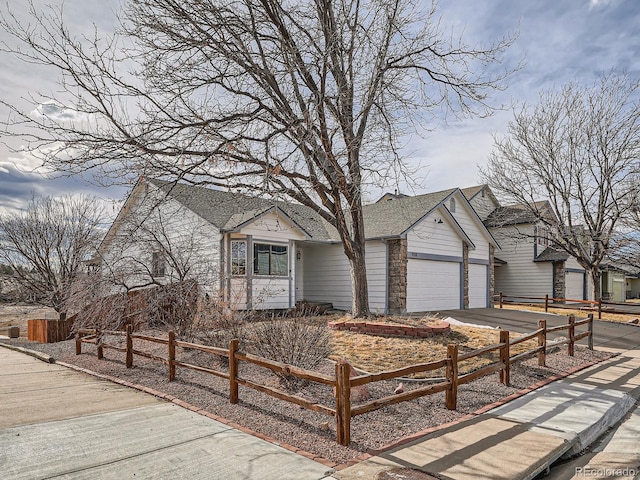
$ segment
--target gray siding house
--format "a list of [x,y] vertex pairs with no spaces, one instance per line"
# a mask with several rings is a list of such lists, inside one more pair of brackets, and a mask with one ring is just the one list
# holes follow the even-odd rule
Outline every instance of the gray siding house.
[[[588,297],[587,278],[584,268],[579,265],[575,258],[563,251],[554,247],[553,239],[550,231],[527,210],[517,205],[501,206],[487,184],[463,189],[464,194],[483,220],[485,225],[500,244],[501,249],[495,261],[495,292],[503,292],[506,296],[543,297],[547,294],[551,297],[581,300]],[[545,211],[546,202],[540,202],[538,210]]]
[[[352,306],[349,266],[336,230],[316,212],[306,206],[191,185],[142,178],[135,186],[101,246],[102,268],[121,273],[122,284],[145,286],[144,278],[151,276],[156,284],[194,275],[209,295],[216,295],[237,309],[283,309],[293,307],[298,301],[331,302],[335,308],[347,310]],[[493,257],[498,244],[459,188],[417,196],[386,195],[374,204],[364,206],[367,273],[370,309],[374,312],[413,312],[490,306],[493,294]]]

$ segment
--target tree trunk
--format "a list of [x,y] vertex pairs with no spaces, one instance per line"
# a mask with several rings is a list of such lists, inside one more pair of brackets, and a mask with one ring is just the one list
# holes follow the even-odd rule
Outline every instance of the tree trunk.
[[366,317],[369,315],[368,294],[368,285],[366,276],[365,255],[364,241],[363,243],[354,245],[352,250],[353,256],[349,257],[352,292],[352,313],[353,317]]
[[601,297],[601,282],[600,280],[601,276],[600,271],[598,267],[590,267],[588,270],[592,282],[592,286],[593,300],[598,301]]

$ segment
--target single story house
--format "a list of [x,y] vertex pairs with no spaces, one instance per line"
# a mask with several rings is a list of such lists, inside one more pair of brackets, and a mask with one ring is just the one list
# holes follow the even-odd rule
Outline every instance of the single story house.
[[[100,247],[101,269],[117,274],[120,284],[129,288],[173,281],[188,276],[198,276],[200,285],[238,309],[289,309],[299,301],[330,302],[335,308],[348,310],[351,306],[351,288],[349,266],[336,229],[312,209],[302,205],[198,186],[141,178],[135,186]],[[497,243],[459,188],[416,196],[386,195],[376,203],[364,206],[367,275],[370,309],[374,312],[413,312],[490,306],[493,294],[493,258]]]

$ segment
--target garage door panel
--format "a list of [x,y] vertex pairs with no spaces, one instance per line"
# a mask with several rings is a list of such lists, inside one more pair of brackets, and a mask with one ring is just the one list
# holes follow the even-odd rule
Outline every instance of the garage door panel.
[[428,260],[409,259],[407,267],[407,311],[412,312],[460,308],[460,263]]
[[584,274],[581,272],[567,272],[565,279],[566,285],[565,292],[565,296],[567,299],[580,300],[584,299]]
[[488,266],[479,264],[469,264],[469,308],[486,308],[488,304],[487,294]]

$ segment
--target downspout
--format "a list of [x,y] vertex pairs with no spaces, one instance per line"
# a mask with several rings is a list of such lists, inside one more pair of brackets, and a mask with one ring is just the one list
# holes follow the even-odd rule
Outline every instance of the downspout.
[[226,268],[225,267],[226,273],[226,285],[227,283],[226,300],[231,304],[231,263],[230,259],[231,249],[231,240],[229,234],[226,237],[226,247],[227,245],[225,257],[229,256],[230,257],[225,259],[228,260],[225,262]]
[[289,300],[289,308],[292,308],[294,306],[295,300],[293,295],[295,290],[294,287],[295,282],[294,281],[296,274],[297,276],[296,266],[297,268],[296,261],[295,244],[294,240],[290,239],[289,242],[288,252],[289,270],[289,286],[288,290]]
[[390,269],[389,260],[389,245],[387,239],[382,239],[385,246],[385,266],[386,264],[385,273],[385,315],[389,315],[389,267]]
[[[250,311],[253,307],[252,303],[253,295],[253,248],[252,235],[246,235],[247,248],[246,283],[246,309]],[[251,257],[251,262],[247,261]]]
[[221,297],[222,301],[225,301],[226,292],[225,291],[225,280],[226,276],[225,271],[226,271],[225,252],[225,234],[221,232],[221,236],[219,242],[219,264],[217,269],[219,277],[219,290]]

